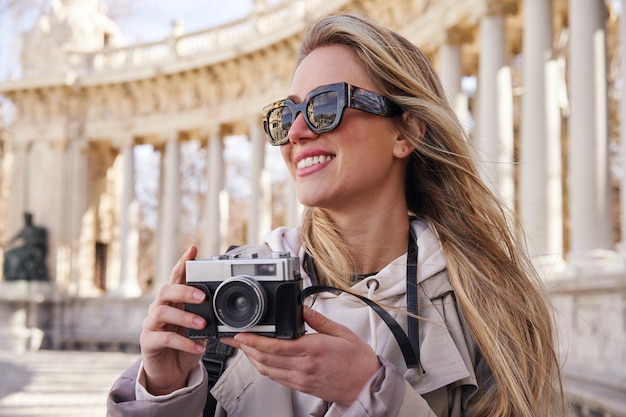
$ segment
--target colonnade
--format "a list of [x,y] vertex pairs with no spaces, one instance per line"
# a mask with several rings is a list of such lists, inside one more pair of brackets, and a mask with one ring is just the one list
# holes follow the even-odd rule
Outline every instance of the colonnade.
[[[607,81],[606,8],[603,2],[573,0],[569,1],[568,62],[554,51],[555,36],[553,6],[550,1],[528,0],[523,4],[522,80],[518,172],[515,180],[513,100],[510,60],[506,58],[505,10],[495,7],[479,20],[480,46],[475,121],[472,141],[485,181],[499,197],[517,211],[525,228],[529,251],[539,264],[556,265],[565,257],[572,266],[597,265],[594,260],[610,258],[613,245],[613,220],[609,168],[609,130]],[[452,105],[459,111],[459,96],[463,95],[460,85],[462,43],[456,41],[463,36],[452,36],[440,47],[439,60],[442,79]],[[620,44],[626,44],[626,38],[622,29]],[[567,152],[564,167],[561,156],[563,152]],[[568,125],[561,124],[567,117]],[[567,139],[563,141],[565,130]]]
[[[181,218],[181,177],[180,172],[181,158],[180,143],[177,133],[169,137],[162,146],[161,164],[160,199],[158,214],[159,219],[156,234],[157,243],[155,253],[155,277],[157,285],[168,281],[171,269],[180,256],[179,242]],[[224,135],[220,127],[216,126],[206,134],[207,159],[206,164],[206,180],[207,188],[202,205],[202,219],[200,241],[195,243],[200,247],[199,256],[209,256],[223,253],[228,243],[228,229],[229,219],[228,196],[224,188],[225,184]],[[136,280],[137,275],[138,237],[138,210],[136,198],[134,194],[135,178],[135,171],[132,145],[127,145],[122,148],[123,171],[121,175],[124,183],[119,209],[120,273],[119,291],[125,294],[139,294],[139,289]],[[265,135],[258,120],[252,117],[253,122],[248,123],[246,135],[250,143],[250,195],[246,216],[246,242],[260,242],[264,233],[271,228],[271,193],[268,174],[265,164]],[[287,224],[296,225],[297,210],[287,210],[285,219]],[[295,200],[292,189],[290,197]]]
[[[476,96],[473,117],[476,124],[471,132],[471,141],[485,180],[495,193],[513,209],[517,210],[525,229],[528,249],[538,265],[553,270],[565,261],[572,267],[598,266],[596,260],[613,256],[613,219],[609,177],[606,46],[606,11],[604,3],[572,0],[569,5],[570,12],[568,62],[554,52],[553,44],[555,35],[551,2],[531,0],[524,3],[522,88],[519,130],[519,155],[514,162],[514,97],[510,60],[507,53],[505,20],[509,7],[491,7],[480,20],[478,28],[479,49]],[[473,35],[451,29],[438,51],[438,69],[450,101],[463,121],[469,118],[468,99],[462,90],[464,42],[473,41]],[[208,183],[210,187],[205,200],[206,225],[202,244],[208,253],[218,253],[220,249],[220,213],[220,194],[223,182],[222,139],[215,131],[209,139]],[[264,134],[259,120],[255,120],[247,126],[253,149],[251,166],[252,194],[249,207],[247,242],[259,242],[261,231],[270,228],[262,214],[270,210],[262,193]],[[161,233],[165,236],[176,236],[175,219],[179,214],[175,203],[178,199],[175,174],[169,174],[164,181]],[[170,238],[159,244],[160,274],[166,274],[177,253],[174,241]],[[171,167],[176,165],[176,140],[167,141],[165,172],[172,172]],[[566,151],[566,165],[562,165],[562,153]],[[561,140],[567,131],[567,141]]]
[[[62,274],[92,277],[79,266],[65,267],[58,256],[77,259],[94,251],[95,234],[106,235],[112,260],[108,265],[109,283],[124,294],[138,294],[137,267],[140,252],[138,232],[139,212],[134,190],[135,176],[133,145],[147,136],[162,152],[157,239],[155,254],[156,283],[165,282],[179,255],[178,241],[180,218],[180,140],[187,130],[200,130],[207,147],[207,191],[204,201],[201,246],[203,254],[219,253],[225,246],[224,165],[224,125],[241,122],[251,143],[251,195],[247,216],[247,242],[260,242],[262,232],[270,228],[271,205],[263,184],[267,182],[264,164],[264,135],[258,113],[262,105],[285,94],[290,72],[256,78],[249,65],[266,62],[271,68],[271,53],[293,57],[296,36],[266,50],[234,58],[240,61],[195,68],[182,67],[183,76],[174,72],[168,77],[156,75],[154,80],[121,76],[118,84],[102,82],[98,73],[79,86],[54,88],[57,102],[63,91],[82,91],[88,102],[70,105],[70,114],[57,114],[51,109],[49,120],[39,117],[47,111],[36,97],[47,94],[45,87],[35,94],[28,86],[3,88],[23,111],[11,141],[14,163],[7,231],[17,230],[22,210],[34,210],[36,218],[53,229],[57,280],[63,282]],[[552,266],[564,259],[589,261],[600,254],[611,254],[613,225],[608,160],[607,74],[606,61],[606,9],[603,2],[570,0],[568,4],[569,22],[568,61],[554,51],[555,26],[554,1],[524,0],[521,43],[508,32],[513,14],[518,20],[521,1],[471,1],[469,9],[479,11],[439,31],[443,35],[422,46],[435,62],[450,101],[463,122],[472,120],[476,125],[467,127],[484,179],[494,192],[519,214],[527,233],[530,255]],[[94,176],[107,173],[105,169],[97,170],[100,156],[85,153],[89,149],[115,149],[120,159],[118,197],[106,217],[101,206],[91,216],[99,219],[100,226],[86,226],[90,205],[107,193],[106,184],[94,191]],[[50,197],[55,205],[50,213],[36,186],[55,169],[28,156],[32,146],[50,146],[58,141],[62,170],[56,187],[60,195]],[[522,93],[513,90],[512,58],[522,54]],[[398,14],[380,14],[385,23],[401,31],[411,26]],[[478,86],[474,98],[467,97],[462,86],[463,76],[475,76]],[[515,120],[514,102],[521,97],[520,120]],[[296,224],[297,210],[289,209],[288,224]],[[405,2],[396,6],[416,12],[418,7]],[[78,126],[68,131],[64,126],[68,120]],[[408,30],[406,36],[417,43],[416,34]],[[124,112],[109,105],[117,101]],[[441,17],[450,11],[442,6]],[[568,153],[562,165],[562,152]],[[81,104],[89,108],[81,113]],[[620,44],[626,44],[624,33]],[[111,165],[115,155],[108,156]]]

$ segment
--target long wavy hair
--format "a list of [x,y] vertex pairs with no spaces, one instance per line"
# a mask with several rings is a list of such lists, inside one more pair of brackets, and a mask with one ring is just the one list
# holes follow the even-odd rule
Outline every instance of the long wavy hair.
[[[516,221],[483,182],[473,161],[465,132],[447,100],[438,77],[430,62],[418,48],[402,36],[365,18],[349,15],[339,15],[325,18],[317,22],[305,35],[299,51],[298,64],[317,47],[340,44],[351,49],[382,93],[402,106],[406,114],[396,119],[402,136],[415,146],[408,165],[406,177],[406,196],[410,213],[425,221],[440,240],[446,259],[450,279],[459,306],[471,334],[492,372],[495,383],[481,389],[482,395],[471,409],[472,416],[515,416],[528,417],[565,415],[565,410],[551,313],[540,279],[517,239],[520,230]],[[313,256],[318,277],[326,283],[345,288],[357,266],[354,255],[323,209],[310,207],[303,212],[302,237],[305,248]]]

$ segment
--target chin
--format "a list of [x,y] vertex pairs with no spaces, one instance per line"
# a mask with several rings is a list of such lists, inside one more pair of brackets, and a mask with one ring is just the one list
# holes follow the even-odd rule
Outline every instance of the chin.
[[323,206],[323,200],[318,197],[313,196],[309,195],[305,195],[299,192],[298,196],[298,200],[303,206],[308,207],[319,207]]
[[302,205],[308,207],[329,208],[336,204],[340,198],[336,191],[329,189],[329,184],[321,182],[312,182],[307,184],[301,183],[296,185],[296,192],[298,200]]

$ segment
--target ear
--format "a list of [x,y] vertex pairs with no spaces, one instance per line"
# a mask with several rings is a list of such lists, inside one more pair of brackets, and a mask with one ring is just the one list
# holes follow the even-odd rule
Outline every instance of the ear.
[[406,139],[399,137],[396,141],[394,145],[393,152],[394,157],[402,159],[408,157],[416,148],[410,143],[408,139]]
[[[402,123],[411,133],[409,134],[419,141],[421,141],[426,129],[425,125],[422,121],[410,116],[405,112],[402,116]],[[416,148],[413,141],[401,134],[398,137],[394,146],[393,155],[398,158],[407,158]]]

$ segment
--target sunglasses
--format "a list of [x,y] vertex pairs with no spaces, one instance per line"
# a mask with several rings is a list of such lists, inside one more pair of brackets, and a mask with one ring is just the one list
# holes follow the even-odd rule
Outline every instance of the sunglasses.
[[380,94],[363,89],[344,82],[341,82],[319,87],[309,92],[300,104],[296,104],[290,99],[280,100],[263,108],[263,123],[264,129],[268,136],[270,144],[277,146],[289,143],[288,132],[298,114],[302,113],[306,124],[311,131],[317,134],[328,132],[338,127],[341,122],[345,109],[349,107],[385,117],[395,116],[403,112],[402,108],[390,99]]

